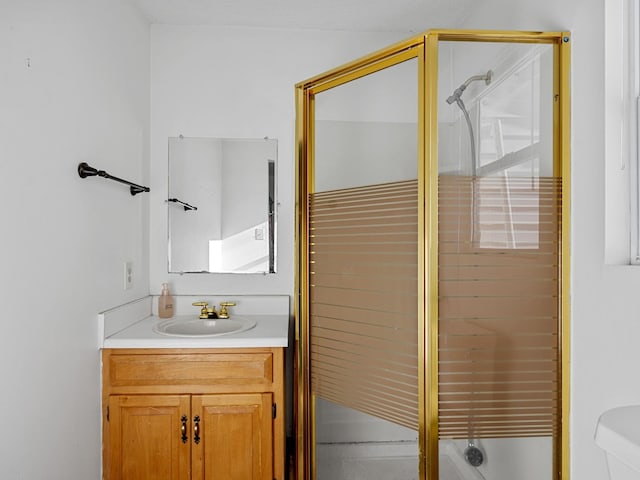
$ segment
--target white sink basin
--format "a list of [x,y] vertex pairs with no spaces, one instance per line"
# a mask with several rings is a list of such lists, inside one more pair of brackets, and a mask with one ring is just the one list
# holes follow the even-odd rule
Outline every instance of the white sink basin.
[[228,335],[245,331],[255,327],[256,321],[238,317],[237,318],[221,319],[199,319],[201,318],[183,319],[178,318],[161,321],[152,328],[157,333],[163,335],[179,337],[212,337]]

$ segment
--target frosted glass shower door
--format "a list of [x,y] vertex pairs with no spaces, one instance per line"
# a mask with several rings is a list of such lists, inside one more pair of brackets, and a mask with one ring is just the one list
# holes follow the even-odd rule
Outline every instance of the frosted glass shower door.
[[418,222],[418,60],[414,58],[315,94],[313,129],[313,183],[309,197],[309,339],[315,475],[318,480],[417,478],[418,472]]
[[297,479],[438,480],[564,480],[569,478],[569,340],[570,80],[570,34],[566,32],[530,32],[431,30],[296,84],[297,207],[296,386]]
[[[554,138],[555,108],[554,45],[546,44],[440,42],[439,67],[438,229],[438,412],[440,449],[450,446],[464,460],[463,464],[488,480],[546,480],[557,479],[561,409],[561,209],[562,179],[555,161]],[[449,480],[441,461],[440,480]]]

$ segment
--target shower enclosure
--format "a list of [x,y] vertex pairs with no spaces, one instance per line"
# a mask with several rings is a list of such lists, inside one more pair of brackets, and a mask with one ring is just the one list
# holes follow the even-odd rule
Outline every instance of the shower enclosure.
[[538,480],[568,479],[568,362],[569,78],[569,34],[559,32],[444,31],[430,31],[297,84],[297,318],[297,479],[305,479]]

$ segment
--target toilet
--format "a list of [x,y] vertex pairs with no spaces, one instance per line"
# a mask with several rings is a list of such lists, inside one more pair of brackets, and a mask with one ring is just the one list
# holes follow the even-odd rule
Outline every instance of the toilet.
[[600,417],[597,424],[595,435],[595,443],[606,452],[610,480],[640,480],[640,405],[634,405],[615,408],[604,412]]

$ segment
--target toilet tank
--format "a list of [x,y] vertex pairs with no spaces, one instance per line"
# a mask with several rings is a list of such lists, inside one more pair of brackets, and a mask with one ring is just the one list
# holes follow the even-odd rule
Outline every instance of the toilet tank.
[[606,452],[610,476],[610,480],[640,480],[640,405],[635,405],[615,408],[607,411],[599,417],[595,435],[595,443]]

